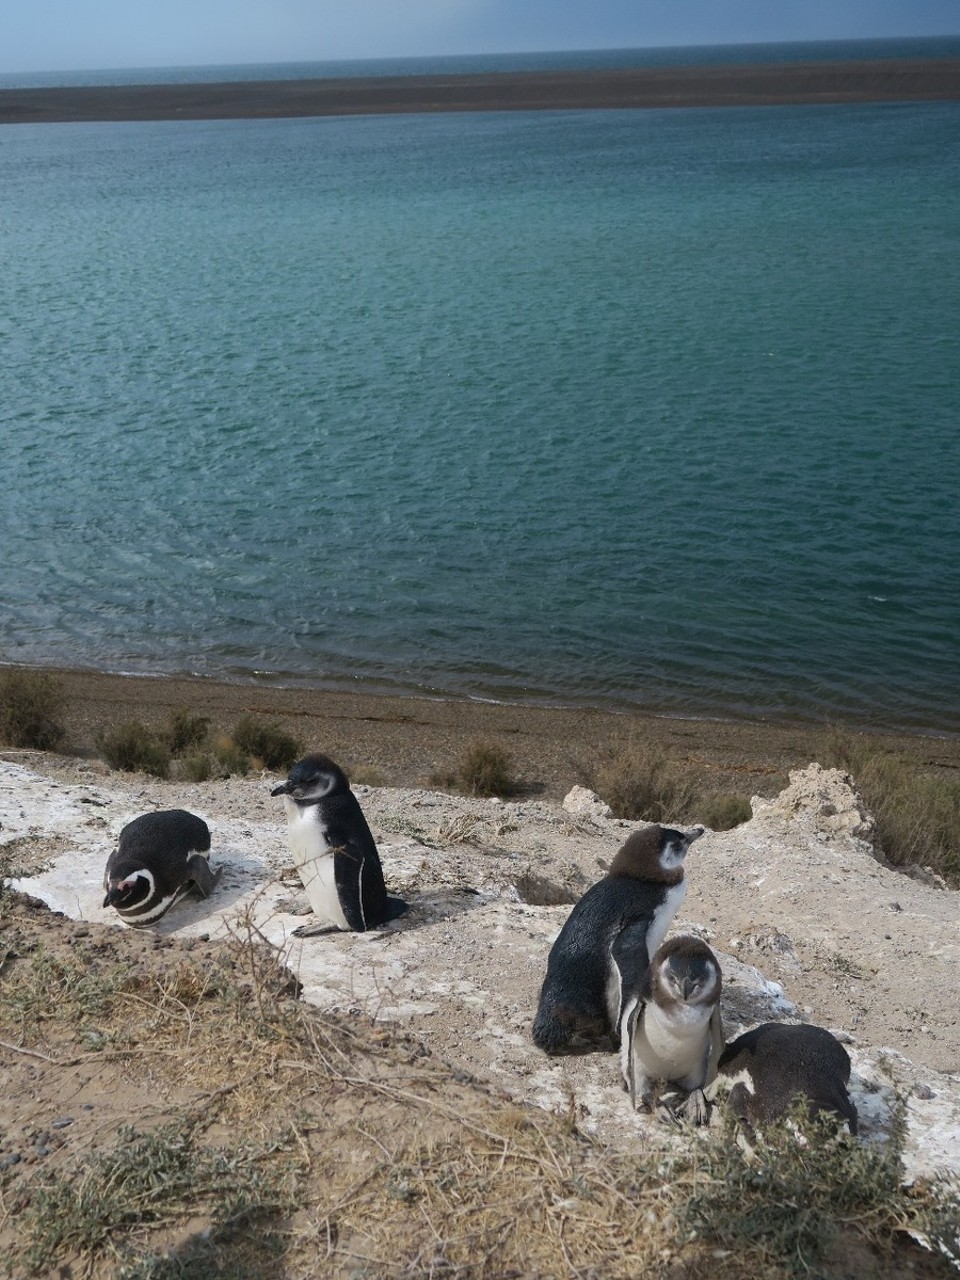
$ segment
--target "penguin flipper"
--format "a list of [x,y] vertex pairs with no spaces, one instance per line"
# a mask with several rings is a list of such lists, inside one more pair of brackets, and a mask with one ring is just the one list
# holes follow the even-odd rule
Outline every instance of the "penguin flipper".
[[618,932],[611,943],[610,958],[619,978],[619,1008],[615,1010],[611,1007],[608,1011],[611,1024],[611,1034],[615,1045],[623,1040],[623,1021],[628,1005],[633,1001],[638,1003],[642,1001],[645,983],[649,970],[649,958],[647,946],[647,937],[650,921],[647,917],[632,922]]
[[709,1025],[710,1037],[705,1077],[702,1089],[706,1088],[717,1078],[717,1068],[725,1047],[725,1041],[719,1002],[712,1012]]
[[187,868],[193,887],[199,896],[204,899],[210,896],[220,879],[223,871],[222,865],[213,873],[205,856],[196,852],[187,861]]
[[381,864],[375,842],[365,823],[357,835],[343,828],[328,828],[327,839],[334,848],[334,876],[339,904],[350,930],[362,933],[382,925],[389,917],[388,901]]

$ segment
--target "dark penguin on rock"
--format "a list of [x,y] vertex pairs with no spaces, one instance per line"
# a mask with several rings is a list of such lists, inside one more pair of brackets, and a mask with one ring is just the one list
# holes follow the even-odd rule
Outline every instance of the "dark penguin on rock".
[[212,844],[207,823],[188,811],[178,809],[144,814],[128,823],[120,833],[117,849],[109,856],[104,879],[104,907],[113,906],[126,923],[137,927],[155,923],[183,896],[193,891],[203,898],[208,897],[220,878],[222,868],[213,873],[205,856]]
[[717,1077],[707,1094],[711,1101],[724,1101],[732,1114],[751,1128],[771,1123],[785,1116],[798,1096],[805,1099],[814,1114],[831,1113],[848,1125],[851,1134],[858,1134],[858,1114],[847,1090],[851,1068],[849,1054],[831,1033],[818,1026],[766,1023],[741,1035],[728,1045],[720,1058]]
[[[687,1096],[700,1091],[715,1077],[724,1045],[719,1005],[722,988],[722,973],[715,955],[705,943],[693,936],[682,935],[663,942],[652,959],[638,997],[628,1000],[624,1014],[620,1066],[635,1110],[639,1102],[645,1109],[652,1109],[653,1087],[658,1081],[677,1086],[684,1092],[677,1101],[687,1104]],[[705,1119],[708,1110],[704,1102],[698,1114]]]
[[358,802],[342,769],[326,756],[311,753],[292,767],[286,782],[273,789],[272,796],[284,796],[291,852],[312,907],[319,920],[317,925],[295,931],[301,937],[331,929],[362,932],[380,927],[404,912],[408,904],[387,894],[377,847]]
[[632,833],[614,858],[607,876],[591,887],[574,907],[551,949],[532,1032],[535,1044],[551,1055],[590,1046],[607,1034],[617,1047],[626,1002],[638,993],[652,957],[662,941],[685,893],[684,860],[691,843],[704,833],[701,826],[686,832],[654,825]]

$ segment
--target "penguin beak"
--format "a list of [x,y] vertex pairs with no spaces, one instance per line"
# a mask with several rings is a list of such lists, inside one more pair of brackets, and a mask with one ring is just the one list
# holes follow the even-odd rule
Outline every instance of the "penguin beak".
[[271,796],[276,796],[290,794],[294,789],[293,785],[288,781],[279,785],[271,790]]

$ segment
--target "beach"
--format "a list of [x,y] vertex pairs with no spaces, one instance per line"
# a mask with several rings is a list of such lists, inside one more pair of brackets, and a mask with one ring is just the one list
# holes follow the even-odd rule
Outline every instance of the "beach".
[[744,106],[960,99],[960,59],[947,58],[725,66],[699,66],[608,70],[313,79],[304,80],[186,84],[59,87],[0,90],[0,123],[229,119],[438,112]]
[[[558,800],[580,781],[603,754],[633,740],[661,749],[719,789],[769,796],[780,790],[790,769],[804,766],[821,755],[827,725],[767,720],[726,720],[667,717],[640,711],[622,714],[585,707],[561,707],[385,695],[371,691],[277,686],[263,682],[230,683],[183,677],[139,677],[75,669],[56,671],[66,698],[64,752],[94,756],[96,734],[106,727],[137,720],[155,728],[165,725],[172,711],[180,707],[209,718],[213,732],[228,733],[242,715],[253,715],[278,723],[310,749],[323,751],[354,769],[374,770],[384,786],[418,786],[455,767],[468,742],[495,742],[509,753],[515,773],[529,792]],[[922,766],[954,777],[960,767],[960,738],[874,732],[871,738]]]

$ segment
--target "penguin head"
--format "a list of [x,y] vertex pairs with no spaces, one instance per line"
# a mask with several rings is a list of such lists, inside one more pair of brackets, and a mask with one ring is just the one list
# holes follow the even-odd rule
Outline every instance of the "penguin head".
[[349,782],[342,769],[327,757],[321,754],[311,754],[298,761],[290,770],[287,781],[271,790],[271,796],[288,795],[296,802],[307,804],[316,802],[329,796],[343,794],[349,791]]
[[622,877],[676,884],[683,879],[684,860],[691,844],[705,832],[703,826],[696,826],[687,831],[681,831],[653,824],[631,834],[614,858],[608,873],[612,877]]
[[119,910],[128,909],[144,901],[154,892],[154,878],[148,870],[140,869],[121,876],[112,877],[104,884],[107,891],[103,903],[104,908],[112,906]]
[[720,966],[712,950],[697,937],[682,935],[663,943],[655,954],[651,963],[649,976],[650,998],[659,1006],[676,1010],[680,1005],[707,1011],[712,1009],[720,999],[722,982]]

